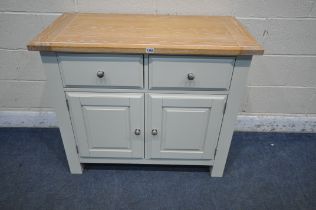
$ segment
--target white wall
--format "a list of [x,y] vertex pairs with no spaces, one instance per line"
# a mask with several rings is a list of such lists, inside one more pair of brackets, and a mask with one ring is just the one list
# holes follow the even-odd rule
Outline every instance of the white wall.
[[63,12],[74,12],[139,13],[183,15],[233,15],[246,25],[250,31],[265,48],[265,56],[255,56],[249,77],[248,86],[248,93],[242,108],[243,112],[251,114],[255,113],[268,114],[316,114],[316,0],[119,0],[0,0],[0,111],[15,110],[32,110],[36,111],[51,110],[46,94],[46,78],[40,62],[38,53],[25,51],[27,42]]

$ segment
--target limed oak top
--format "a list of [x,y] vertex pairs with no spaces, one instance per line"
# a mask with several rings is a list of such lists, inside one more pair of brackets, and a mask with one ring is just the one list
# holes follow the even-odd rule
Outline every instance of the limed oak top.
[[184,54],[207,55],[246,55],[263,54],[263,49],[250,34],[234,17],[224,16],[171,16],[149,15],[127,15],[80,13],[66,13],[61,16],[31,41],[28,45],[28,50],[39,51],[95,53],[136,53],[175,54],[180,55]]

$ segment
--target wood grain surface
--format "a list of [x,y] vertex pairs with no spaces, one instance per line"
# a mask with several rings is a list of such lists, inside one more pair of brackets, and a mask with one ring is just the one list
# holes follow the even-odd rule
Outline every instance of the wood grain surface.
[[180,55],[184,54],[193,55],[248,55],[263,54],[264,50],[250,34],[234,17],[226,16],[170,16],[148,15],[126,15],[110,14],[76,13],[66,13],[61,16],[31,41],[28,45],[28,50],[37,51],[70,52],[95,53],[132,53],[175,54]]

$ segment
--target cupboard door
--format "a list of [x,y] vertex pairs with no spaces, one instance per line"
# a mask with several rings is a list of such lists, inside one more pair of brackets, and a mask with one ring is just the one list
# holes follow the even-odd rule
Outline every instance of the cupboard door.
[[177,94],[148,94],[148,103],[147,146],[147,158],[190,159],[214,159],[215,150],[219,135],[223,115],[224,107],[226,100],[226,95],[199,95]]
[[122,158],[144,158],[144,98],[143,94],[95,93],[80,93],[68,92],[67,97],[69,101],[70,111],[72,123],[78,146],[80,156],[85,157],[99,157]]

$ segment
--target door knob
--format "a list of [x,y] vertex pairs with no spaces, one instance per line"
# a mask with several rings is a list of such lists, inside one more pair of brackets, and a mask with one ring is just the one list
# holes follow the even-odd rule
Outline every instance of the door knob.
[[134,133],[136,134],[134,135],[140,135],[141,134],[141,130],[139,129],[135,129]]
[[190,80],[194,80],[195,76],[193,73],[188,73],[187,77],[189,81]]
[[158,133],[157,129],[152,129],[152,133],[151,131],[152,135],[154,135],[154,136],[158,134]]
[[97,77],[102,78],[104,77],[104,71],[98,71],[97,73]]

